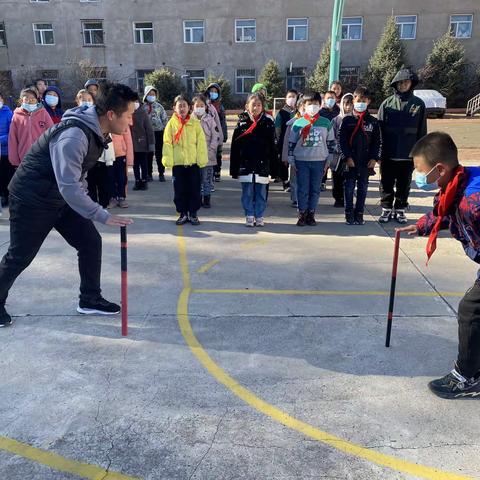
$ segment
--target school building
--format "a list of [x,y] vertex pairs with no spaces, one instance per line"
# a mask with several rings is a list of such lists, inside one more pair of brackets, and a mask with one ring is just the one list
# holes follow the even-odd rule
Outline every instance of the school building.
[[[71,93],[82,84],[85,75],[125,82],[142,91],[144,74],[164,66],[182,76],[190,91],[210,72],[223,75],[231,82],[232,92],[240,98],[249,91],[267,60],[276,58],[285,74],[286,86],[303,90],[306,74],[316,65],[322,45],[330,34],[333,0],[168,0],[0,0],[0,85],[11,83],[15,92],[33,78],[42,77]],[[408,64],[415,68],[422,66],[435,40],[449,29],[465,46],[471,64],[480,64],[480,0],[346,0],[342,33],[341,79],[353,84],[367,63],[378,41],[388,17],[394,15],[408,54]]]

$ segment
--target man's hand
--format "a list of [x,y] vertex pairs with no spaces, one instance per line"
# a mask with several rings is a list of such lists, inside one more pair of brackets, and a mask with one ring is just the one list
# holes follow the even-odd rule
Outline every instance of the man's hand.
[[376,167],[377,161],[375,159],[371,159],[368,163],[367,168],[372,169]]
[[418,229],[416,225],[415,224],[400,228],[396,228],[395,230],[403,233],[407,233],[409,236],[413,236],[418,235]]
[[349,157],[346,162],[346,165],[350,168],[355,168],[355,164],[352,158],[350,157]]
[[111,215],[106,222],[106,225],[113,226],[125,226],[129,225],[133,223],[133,220],[129,218],[113,215]]

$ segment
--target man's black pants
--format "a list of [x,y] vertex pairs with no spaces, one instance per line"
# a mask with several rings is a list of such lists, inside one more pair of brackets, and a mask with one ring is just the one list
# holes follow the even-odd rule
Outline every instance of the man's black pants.
[[84,218],[75,212],[68,206],[58,209],[50,209],[34,208],[25,205],[14,197],[10,195],[10,247],[0,263],[0,305],[4,305],[11,287],[22,271],[30,265],[50,231],[55,228],[69,244],[77,250],[80,276],[80,300],[89,301],[97,299],[101,293],[100,282],[101,270],[102,240],[92,221]]
[[385,160],[381,162],[380,167],[381,180],[380,182],[381,204],[383,208],[391,210],[393,207],[397,210],[405,210],[408,206],[408,201],[412,179],[412,175],[414,168],[413,161],[408,160],[402,161]]

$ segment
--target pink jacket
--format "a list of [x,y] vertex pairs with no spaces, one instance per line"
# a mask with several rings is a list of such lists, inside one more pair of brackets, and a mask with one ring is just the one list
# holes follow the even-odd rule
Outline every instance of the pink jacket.
[[134,155],[132,138],[130,128],[128,128],[123,135],[111,134],[115,157],[127,156],[126,157],[128,167],[133,165],[133,159]]
[[201,122],[202,128],[204,132],[206,140],[208,152],[208,162],[207,166],[212,166],[217,165],[217,147],[223,143],[223,134],[221,128],[220,131],[214,116],[207,113],[201,118]]
[[11,164],[18,167],[28,151],[35,141],[49,128],[53,125],[53,121],[46,110],[43,106],[31,114],[20,107],[15,109],[9,132],[8,145],[8,157]]

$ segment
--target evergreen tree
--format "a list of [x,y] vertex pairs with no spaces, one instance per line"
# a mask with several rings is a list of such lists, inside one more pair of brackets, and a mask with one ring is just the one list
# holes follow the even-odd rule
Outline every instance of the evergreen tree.
[[397,26],[394,17],[390,17],[385,26],[383,33],[375,50],[369,61],[368,67],[362,80],[363,84],[369,88],[372,93],[374,105],[379,106],[384,99],[392,94],[392,90],[390,86],[391,82],[398,71],[405,63],[405,50],[399,35]]
[[330,36],[323,46],[320,55],[319,59],[311,75],[307,79],[307,85],[309,89],[314,91],[321,92],[325,92],[329,87],[329,80],[330,58],[331,41]]
[[261,72],[259,78],[259,82],[265,85],[267,91],[268,99],[267,99],[270,104],[273,104],[273,99],[277,97],[284,97],[285,93],[285,82],[280,72],[280,68],[278,62],[272,59],[266,63]]
[[[158,101],[163,104],[166,108],[170,108],[173,103],[174,98],[181,93],[185,93],[186,89],[181,79],[178,75],[166,68],[162,68],[151,73],[145,76],[144,83],[146,85],[152,85],[157,89],[158,95]],[[142,96],[143,92],[139,92],[140,96]]]

